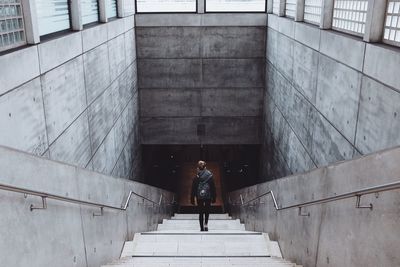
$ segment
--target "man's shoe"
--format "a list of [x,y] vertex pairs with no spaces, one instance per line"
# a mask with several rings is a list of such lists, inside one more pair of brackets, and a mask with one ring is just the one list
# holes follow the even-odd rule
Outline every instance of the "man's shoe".
[[204,229],[204,231],[208,231],[208,226],[205,226]]

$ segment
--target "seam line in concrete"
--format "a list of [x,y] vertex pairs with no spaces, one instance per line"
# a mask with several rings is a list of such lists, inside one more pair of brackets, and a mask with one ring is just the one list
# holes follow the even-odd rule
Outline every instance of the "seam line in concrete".
[[[89,105],[88,104],[88,98],[87,85],[86,81],[87,81],[86,75],[85,58],[86,57],[82,56],[83,71],[84,83],[85,90],[85,94],[86,110],[88,110]],[[89,121],[89,115],[87,111],[87,120],[89,138],[90,148],[90,155],[93,155],[93,146],[91,132],[92,132],[91,129]],[[90,161],[86,163],[85,164],[85,168],[89,167]],[[81,38],[82,42],[82,48],[83,46],[83,38]]]
[[278,70],[270,61],[269,63],[276,71],[280,73],[281,77],[282,75],[286,81],[302,96],[317,112],[342,136],[354,149],[355,147],[351,141],[350,141],[334,126],[331,121],[326,118],[317,108],[314,104],[309,101],[297,88],[296,86],[292,84],[292,82],[288,79],[287,79],[285,75]]
[[[113,129],[114,129],[116,124],[121,117],[123,113],[127,107],[130,102],[130,100],[137,94],[134,94],[129,100],[123,109],[113,123],[113,124],[110,128],[108,132],[106,133],[104,137],[100,143],[91,156],[89,160],[89,164],[91,162],[98,151],[103,143],[104,143],[106,139],[109,135]],[[115,164],[117,164],[118,160],[117,160]],[[96,170],[94,171],[98,171],[100,170]],[[123,154],[123,149],[122,152]],[[113,169],[115,166],[114,164],[114,166]],[[94,165],[93,168],[94,170]]]
[[[294,130],[292,126],[284,115],[283,113],[277,105],[274,100],[269,93],[267,93],[273,101],[276,108],[276,110],[278,110],[282,116],[292,132],[293,132],[295,136],[299,141],[301,145],[304,149],[314,165],[314,167],[318,167],[317,163],[314,160],[310,153],[306,148],[302,141],[299,137],[297,133]],[[292,170],[291,171],[292,173],[296,173]],[[300,172],[295,172],[298,173]],[[290,170],[290,167],[289,168]]]

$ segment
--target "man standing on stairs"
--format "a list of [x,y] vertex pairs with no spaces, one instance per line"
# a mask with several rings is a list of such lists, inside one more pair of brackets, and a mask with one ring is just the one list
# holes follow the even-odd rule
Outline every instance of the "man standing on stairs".
[[191,197],[191,204],[195,206],[195,198],[196,198],[198,209],[199,215],[199,219],[200,227],[201,231],[208,231],[208,222],[210,210],[211,203],[216,203],[216,192],[215,185],[211,171],[206,169],[206,162],[200,160],[198,163],[197,175],[194,179],[192,184]]

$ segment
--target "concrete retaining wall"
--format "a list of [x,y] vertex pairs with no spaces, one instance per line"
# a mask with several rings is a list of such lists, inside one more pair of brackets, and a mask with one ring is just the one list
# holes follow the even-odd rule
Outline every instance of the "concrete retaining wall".
[[265,48],[265,15],[256,15],[252,17],[247,14],[229,15],[219,14],[211,16],[206,14],[182,15],[153,15],[141,14],[136,16],[138,57],[139,85],[141,105],[140,109],[141,123],[141,137],[143,144],[259,144],[260,140],[264,82]]
[[338,161],[351,159],[359,156],[399,145],[400,141],[398,133],[400,128],[399,110],[400,90],[400,79],[398,73],[400,66],[400,54],[398,49],[383,45],[365,43],[359,38],[333,31],[321,30],[314,26],[274,15],[268,15],[267,45],[266,54],[266,83],[263,130],[263,176],[268,180],[306,171],[316,167],[324,166]]
[[[92,213],[99,213],[101,209],[88,206],[79,205],[47,199],[47,209],[30,211],[30,205],[41,206],[41,198],[33,196],[24,197],[21,193],[8,192],[0,190],[1,215],[0,220],[0,261],[3,266],[26,266],[39,267],[48,266],[69,267],[73,266],[82,267],[97,267],[113,260],[119,258],[125,240],[131,240],[136,232],[155,230],[158,223],[169,217],[173,207],[164,205],[160,208],[148,203],[137,197],[133,196],[127,211],[119,211],[104,209],[104,216],[94,217]],[[120,179],[94,172],[74,166],[52,161],[11,149],[0,147],[0,183],[87,201],[95,202],[119,207],[124,204],[130,190],[158,202],[162,193],[164,204],[172,202],[172,193],[146,185],[124,179]]]
[[[237,206],[231,207],[233,217],[241,219],[246,225],[247,230],[268,232],[272,239],[279,241],[284,258],[307,267],[319,267],[340,266],[353,267],[400,266],[400,257],[398,250],[400,243],[399,219],[400,209],[400,190],[396,190],[361,197],[361,205],[373,204],[373,210],[355,208],[356,200],[355,198],[304,208],[301,212],[310,213],[310,217],[298,216],[298,209],[285,210],[277,212],[274,207],[270,197],[265,197],[249,206],[241,208]],[[357,159],[321,168],[302,174],[291,176],[239,190],[229,194],[233,202],[240,202],[239,194],[243,194],[244,202],[270,190],[274,191],[279,207],[288,206],[378,185],[399,181],[399,172],[400,148],[391,149]]]
[[52,159],[72,164],[92,170],[121,177],[138,179],[139,169],[134,168],[136,161],[140,161],[140,154],[138,132],[138,103],[134,17],[130,16],[103,24],[96,25],[79,32],[69,32],[42,42],[38,45],[28,47],[0,56],[0,139],[0,144]]

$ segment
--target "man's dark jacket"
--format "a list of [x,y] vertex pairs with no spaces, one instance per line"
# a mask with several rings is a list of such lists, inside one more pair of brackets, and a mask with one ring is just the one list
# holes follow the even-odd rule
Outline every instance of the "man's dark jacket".
[[214,181],[212,173],[209,170],[205,169],[197,172],[199,173],[197,175],[194,179],[192,184],[191,197],[191,203],[194,203],[194,198],[197,197],[197,193],[198,187],[200,182],[205,182],[206,180],[210,187],[211,202],[215,204],[216,198],[216,190]]

